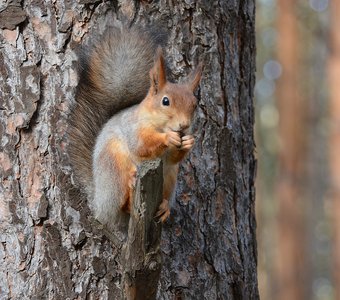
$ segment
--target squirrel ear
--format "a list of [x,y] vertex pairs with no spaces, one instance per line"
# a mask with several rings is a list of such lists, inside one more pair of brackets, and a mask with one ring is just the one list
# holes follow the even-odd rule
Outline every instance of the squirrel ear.
[[188,77],[188,79],[187,84],[192,91],[195,92],[200,82],[201,77],[202,73],[203,65],[204,64],[200,63],[197,68],[193,71],[192,71]]
[[150,72],[151,86],[150,90],[151,89],[153,90],[154,94],[157,94],[164,86],[166,82],[166,78],[165,63],[164,61],[162,48],[159,46],[157,49],[155,62],[153,67]]

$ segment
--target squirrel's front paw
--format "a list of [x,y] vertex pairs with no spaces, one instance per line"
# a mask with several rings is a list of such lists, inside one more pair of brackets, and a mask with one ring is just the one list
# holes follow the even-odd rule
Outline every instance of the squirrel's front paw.
[[167,137],[168,146],[173,147],[180,148],[182,145],[182,140],[179,132],[174,131],[170,131],[166,133]]
[[181,146],[180,150],[182,150],[189,151],[193,146],[195,141],[194,136],[190,135],[186,135],[188,136],[183,136],[181,139]]
[[155,216],[156,218],[160,219],[160,220],[163,224],[170,215],[169,201],[167,199],[163,199],[162,203],[160,204],[159,209],[157,212]]

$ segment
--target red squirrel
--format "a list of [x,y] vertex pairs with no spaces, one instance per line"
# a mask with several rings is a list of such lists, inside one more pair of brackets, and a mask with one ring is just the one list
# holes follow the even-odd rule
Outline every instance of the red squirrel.
[[69,152],[76,179],[87,195],[96,219],[113,230],[125,230],[133,200],[132,195],[134,180],[138,164],[145,160],[162,158],[164,183],[163,190],[163,201],[156,216],[165,221],[170,214],[169,200],[175,186],[179,163],[194,145],[194,138],[191,134],[190,127],[197,103],[194,93],[199,84],[202,71],[200,64],[183,83],[174,84],[167,80],[163,53],[154,34],[140,28],[124,28],[108,28],[88,53],[80,55],[80,78],[76,93],[76,104],[72,111],[69,131],[70,141]]

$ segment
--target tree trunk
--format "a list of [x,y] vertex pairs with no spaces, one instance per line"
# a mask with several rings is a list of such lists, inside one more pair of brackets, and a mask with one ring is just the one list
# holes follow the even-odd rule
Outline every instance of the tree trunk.
[[331,1],[330,4],[331,19],[330,34],[330,52],[328,69],[329,73],[330,103],[329,109],[330,115],[330,132],[329,155],[331,182],[330,190],[333,204],[333,237],[333,272],[335,292],[335,299],[340,299],[340,161],[339,157],[340,149],[340,87],[340,38],[338,30],[340,25],[339,12],[340,14],[340,5],[335,1]]
[[132,23],[161,23],[169,32],[169,44],[166,50],[169,67],[175,80],[180,79],[201,60],[205,67],[199,95],[199,106],[195,123],[196,145],[181,167],[175,200],[171,204],[172,208],[170,220],[163,226],[162,243],[163,264],[157,299],[259,299],[257,290],[254,185],[255,170],[253,126],[253,93],[255,65],[255,6],[253,0],[239,1],[123,1],[101,2],[94,0],[69,1],[59,0],[50,2],[13,0],[2,5],[0,11],[0,137],[0,193],[0,299],[120,299],[123,271],[119,261],[119,250],[91,220],[91,213],[84,198],[73,186],[67,151],[68,138],[66,134],[69,110],[72,103],[77,82],[75,48],[91,37],[92,27],[104,28],[111,18],[120,18]]
[[275,299],[292,300],[305,299],[304,282],[305,277],[304,270],[305,247],[303,227],[304,222],[302,202],[303,198],[302,191],[304,172],[306,134],[304,130],[306,107],[300,90],[301,76],[299,65],[300,60],[299,51],[300,40],[296,12],[298,3],[294,0],[279,0],[278,5],[278,58],[283,71],[278,83],[278,108],[280,116],[279,127],[280,148],[279,153],[279,173],[277,185],[278,209],[278,241],[276,261],[277,271],[277,288],[275,292]]

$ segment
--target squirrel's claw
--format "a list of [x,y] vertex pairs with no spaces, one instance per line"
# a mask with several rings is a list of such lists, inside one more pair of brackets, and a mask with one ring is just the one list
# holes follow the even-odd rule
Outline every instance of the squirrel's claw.
[[162,203],[160,204],[159,209],[156,214],[155,217],[155,218],[159,219],[162,223],[164,223],[170,215],[169,201],[167,199],[163,199]]
[[190,135],[187,135],[182,137],[182,141],[181,150],[184,150],[189,151],[193,146],[195,141],[194,136]]

